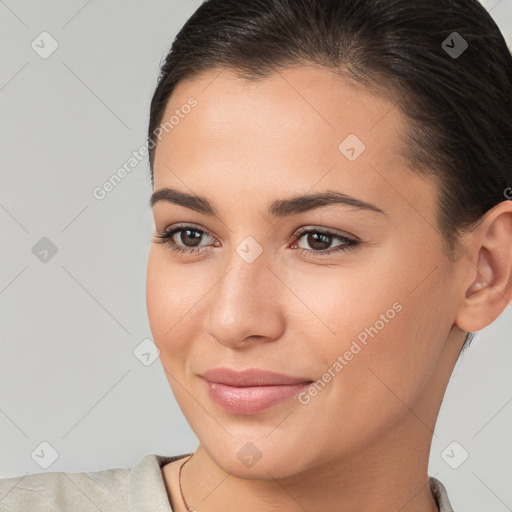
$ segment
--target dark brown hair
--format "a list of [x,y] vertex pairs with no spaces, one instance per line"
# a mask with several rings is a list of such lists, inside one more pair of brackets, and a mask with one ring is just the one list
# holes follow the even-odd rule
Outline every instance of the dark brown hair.
[[148,140],[151,182],[154,186],[153,167],[157,141],[154,132],[162,122],[167,103],[177,84],[194,78],[203,71],[228,68],[248,80],[258,80],[280,69],[306,64],[320,65],[394,99],[397,106],[408,119],[410,128],[404,136],[405,155],[412,168],[433,178],[439,190],[438,228],[451,251],[459,234],[475,225],[484,213],[506,198],[504,193],[512,184],[512,56],[498,27],[483,6],[475,0],[206,0],[191,16],[176,37],[162,64],[157,86],[151,101]]

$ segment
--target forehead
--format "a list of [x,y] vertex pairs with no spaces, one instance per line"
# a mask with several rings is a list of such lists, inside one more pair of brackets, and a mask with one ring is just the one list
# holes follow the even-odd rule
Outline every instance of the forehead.
[[[362,189],[368,200],[378,192],[391,204],[401,192],[397,188],[404,187],[411,200],[423,200],[418,195],[425,180],[411,170],[403,154],[403,138],[408,125],[392,98],[376,94],[362,85],[343,78],[324,68],[302,66],[275,72],[262,79],[249,81],[226,69],[213,70],[200,74],[196,79],[179,83],[168,102],[162,124],[174,116],[176,122],[163,134],[157,146],[155,156],[155,189],[176,180],[170,169],[206,190],[220,180],[232,186],[243,185],[268,196],[270,189],[281,195],[292,185],[302,191],[329,187],[361,196]],[[196,102],[193,109],[186,107],[192,99]]]
[[[168,101],[164,119],[168,119],[194,96],[198,105],[190,117],[195,129],[204,141],[207,137],[226,140],[236,134],[239,138],[249,133],[268,143],[280,144],[285,140],[289,146],[293,139],[304,139],[337,140],[352,132],[373,146],[384,138],[388,142],[398,143],[398,136],[405,127],[404,119],[395,107],[392,99],[375,94],[361,84],[341,77],[328,69],[310,65],[277,71],[263,78],[248,80],[227,69],[211,70],[201,74],[193,80],[180,82]],[[179,130],[173,130],[174,134],[179,138]]]

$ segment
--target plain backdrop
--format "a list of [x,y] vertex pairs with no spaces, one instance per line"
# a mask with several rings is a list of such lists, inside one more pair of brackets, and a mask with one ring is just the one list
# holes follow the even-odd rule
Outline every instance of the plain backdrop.
[[[198,441],[175,402],[159,359],[146,366],[139,355],[152,343],[145,303],[145,274],[153,223],[148,201],[151,191],[147,159],[141,162],[101,201],[93,195],[145,142],[150,102],[161,61],[180,27],[200,4],[200,0],[100,1],[72,1],[0,0],[0,171],[0,264],[0,478],[46,471],[94,471],[116,467],[130,467],[148,453],[172,455],[195,451]],[[445,484],[456,512],[504,512],[512,510],[512,392],[510,378],[512,354],[512,308],[508,306],[499,319],[476,337],[470,349],[459,358],[444,400],[433,440],[429,472]],[[512,44],[512,0],[488,0],[484,4]]]

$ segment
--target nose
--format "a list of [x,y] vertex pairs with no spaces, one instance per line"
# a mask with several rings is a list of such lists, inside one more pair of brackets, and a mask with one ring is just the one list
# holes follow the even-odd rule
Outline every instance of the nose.
[[267,258],[262,254],[254,262],[248,263],[234,253],[220,279],[209,294],[209,299],[206,331],[220,343],[233,348],[241,348],[247,346],[247,342],[259,340],[263,342],[275,340],[280,338],[285,328],[284,302],[286,298],[283,294],[286,290],[281,281],[276,277],[275,272],[269,268]]

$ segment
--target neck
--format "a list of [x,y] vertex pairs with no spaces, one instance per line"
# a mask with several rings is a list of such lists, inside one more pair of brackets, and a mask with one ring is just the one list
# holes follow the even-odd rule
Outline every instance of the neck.
[[[438,507],[430,489],[427,467],[430,442],[425,435],[405,440],[396,429],[364,449],[343,459],[332,459],[317,467],[291,477],[275,479],[269,475],[268,479],[242,479],[225,471],[215,462],[201,444],[182,471],[182,488],[188,506],[204,512],[217,512],[242,509],[247,512],[286,510],[292,512],[338,512],[342,510],[354,512],[366,512],[376,510],[383,512],[438,512]],[[416,417],[405,419],[404,423],[418,421]]]

